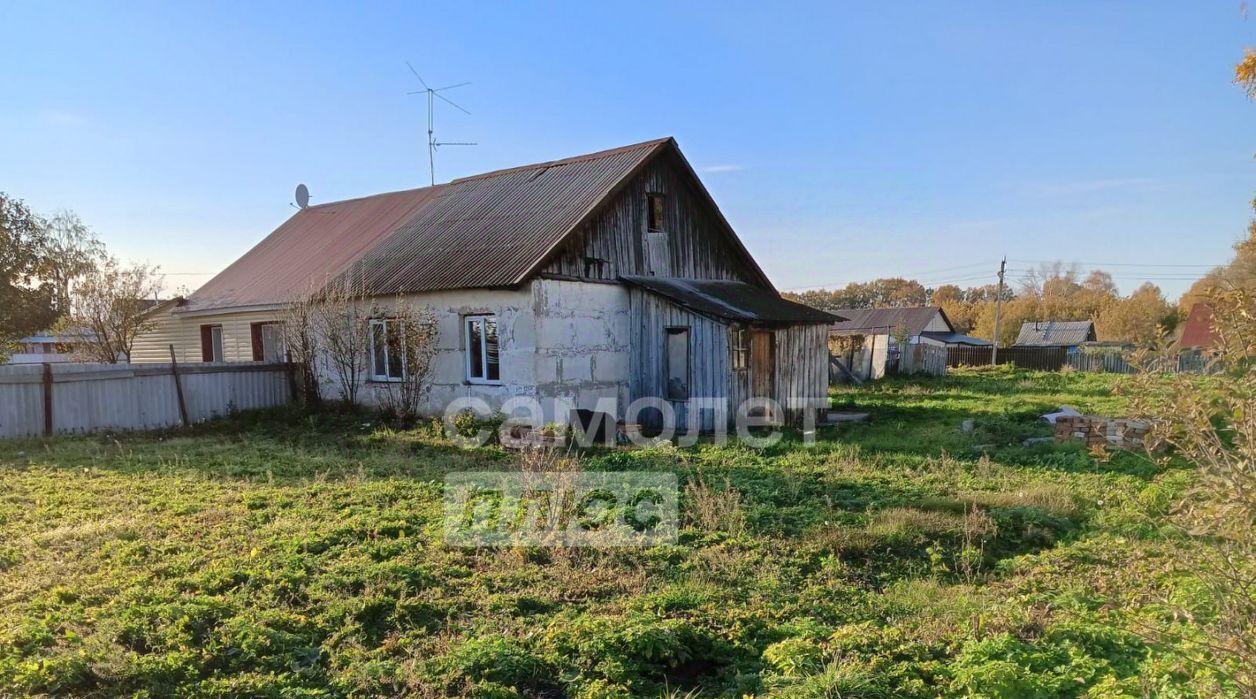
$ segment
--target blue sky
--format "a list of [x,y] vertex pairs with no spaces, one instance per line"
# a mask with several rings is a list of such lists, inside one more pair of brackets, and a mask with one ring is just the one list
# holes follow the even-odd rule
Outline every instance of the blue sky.
[[763,3],[316,3],[6,3],[1,7],[0,188],[45,212],[71,207],[120,255],[161,264],[171,285],[202,283],[291,215],[292,187],[305,181],[316,202],[426,185],[425,112],[405,63],[410,60],[430,83],[473,82],[449,94],[473,114],[438,106],[438,136],[482,144],[439,153],[437,180],[674,135],[751,251],[782,290],[900,275],[967,285],[990,281],[1004,253],[1015,276],[1039,259],[1109,264],[1124,292],[1150,277],[1175,297],[1203,267],[1227,260],[1252,211],[1255,108],[1230,81],[1233,64],[1256,39],[1256,18],[1244,20],[1238,2],[1079,2],[1066,2]]

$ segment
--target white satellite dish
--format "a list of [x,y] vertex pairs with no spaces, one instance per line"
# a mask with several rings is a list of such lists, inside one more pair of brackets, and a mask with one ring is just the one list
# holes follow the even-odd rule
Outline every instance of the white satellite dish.
[[299,208],[303,209],[308,208],[310,196],[309,190],[305,184],[298,184],[295,191],[295,199]]

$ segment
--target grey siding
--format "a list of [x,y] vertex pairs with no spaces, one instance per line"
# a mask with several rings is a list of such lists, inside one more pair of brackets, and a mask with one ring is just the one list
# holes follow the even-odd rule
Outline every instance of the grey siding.
[[678,167],[674,154],[665,154],[646,167],[542,269],[542,274],[565,278],[613,281],[622,275],[650,275],[646,236],[646,194],[663,194],[666,198],[664,211],[669,269],[665,276],[706,279],[732,279],[763,286],[764,282],[750,259],[729,236],[717,213]]

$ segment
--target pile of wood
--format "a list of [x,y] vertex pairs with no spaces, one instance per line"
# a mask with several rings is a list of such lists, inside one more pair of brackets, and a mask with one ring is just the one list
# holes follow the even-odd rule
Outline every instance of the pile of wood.
[[1149,421],[1143,420],[1087,415],[1078,416],[1060,416],[1056,419],[1055,430],[1056,441],[1079,441],[1085,443],[1088,449],[1099,446],[1140,450],[1144,448],[1152,426]]

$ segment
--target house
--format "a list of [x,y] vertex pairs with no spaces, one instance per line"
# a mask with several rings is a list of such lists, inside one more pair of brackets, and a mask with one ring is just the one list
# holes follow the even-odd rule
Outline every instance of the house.
[[[570,408],[597,410],[631,422],[649,422],[672,407],[679,429],[714,429],[719,412],[709,401],[727,407],[730,417],[744,398],[754,395],[775,399],[781,406],[770,418],[797,421],[827,404],[827,334],[835,316],[782,299],[719,210],[672,138],[667,138],[595,153],[476,175],[433,186],[311,206],[300,211],[181,304],[154,315],[155,328],[135,344],[134,361],[166,361],[172,344],[181,361],[265,361],[283,356],[281,323],[284,305],[350,270],[384,309],[373,323],[368,365],[361,380],[366,400],[404,369],[388,362],[384,348],[398,330],[389,324],[386,306],[395,297],[432,309],[439,325],[424,413],[438,414],[455,399],[478,398],[495,410],[515,397],[539,401],[545,422],[567,422]],[[630,409],[642,402],[660,406],[656,411]]]
[[1024,321],[1013,347],[1063,347],[1071,352],[1076,350],[1079,345],[1098,341],[1093,321],[1089,320],[1080,321]]
[[41,331],[16,341],[16,349],[8,358],[8,364],[25,364],[73,362],[73,349],[75,344],[81,341],[81,337],[73,333],[59,333],[52,331]]
[[920,344],[942,348],[957,346],[989,346],[989,341],[958,333],[942,309],[935,306],[861,309],[838,309],[833,312],[846,319],[833,324],[830,329],[831,345],[836,356],[845,363],[848,369],[860,379],[877,379],[896,369],[902,349],[901,344],[914,345]]
[[1179,350],[1207,350],[1213,347],[1217,340],[1213,323],[1213,316],[1211,307],[1207,304],[1202,302],[1196,302],[1192,306],[1186,318],[1179,327],[1177,336],[1176,345]]

